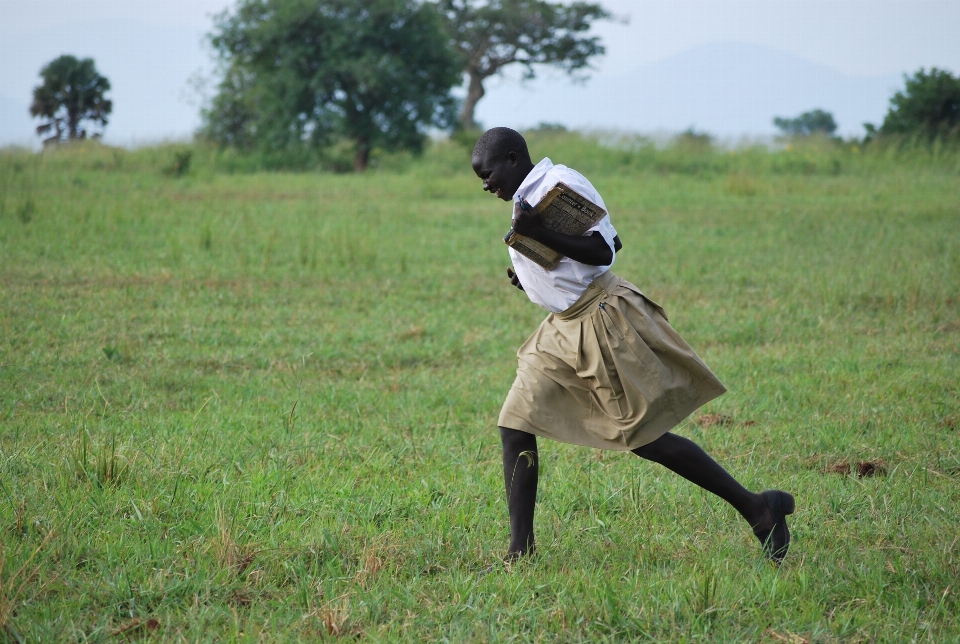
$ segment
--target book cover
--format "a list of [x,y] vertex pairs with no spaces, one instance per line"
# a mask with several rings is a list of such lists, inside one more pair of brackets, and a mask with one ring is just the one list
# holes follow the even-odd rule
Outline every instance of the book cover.
[[[534,207],[534,211],[540,218],[544,226],[554,231],[573,236],[582,236],[607,214],[605,210],[565,184],[559,181]],[[560,253],[531,238],[518,234],[511,228],[504,238],[505,243],[521,254],[530,259],[547,270],[552,270],[564,256]]]

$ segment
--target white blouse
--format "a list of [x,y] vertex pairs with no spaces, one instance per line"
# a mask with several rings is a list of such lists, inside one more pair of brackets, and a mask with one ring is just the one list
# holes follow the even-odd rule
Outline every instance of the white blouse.
[[[549,271],[512,249],[508,249],[514,269],[525,292],[531,301],[548,310],[558,314],[576,302],[593,280],[609,270],[615,260],[614,237],[618,234],[611,224],[609,213],[584,235],[591,235],[593,231],[599,231],[609,246],[613,256],[609,266],[593,266],[577,262],[565,256],[553,270]],[[591,183],[581,174],[563,165],[554,165],[549,158],[543,158],[527,176],[514,195],[513,204],[521,197],[529,204],[535,205],[559,182],[563,182],[590,200],[606,210],[603,200]]]

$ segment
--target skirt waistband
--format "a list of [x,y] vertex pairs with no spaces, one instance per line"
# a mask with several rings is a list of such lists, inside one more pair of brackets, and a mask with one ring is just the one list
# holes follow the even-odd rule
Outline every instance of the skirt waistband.
[[610,290],[619,283],[620,279],[609,270],[594,279],[577,301],[567,309],[559,313],[555,314],[558,319],[569,320],[581,317],[592,312],[599,302],[606,300]]

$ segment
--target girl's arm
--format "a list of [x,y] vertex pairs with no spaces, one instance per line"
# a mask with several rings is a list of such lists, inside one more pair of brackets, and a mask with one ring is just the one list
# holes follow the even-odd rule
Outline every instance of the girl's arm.
[[[580,263],[596,266],[605,266],[612,263],[614,251],[610,248],[603,236],[597,230],[588,236],[571,236],[551,230],[542,225],[540,218],[529,209],[524,209],[517,205],[513,222],[513,229],[519,234],[529,237],[566,256]],[[614,239],[615,248],[618,252],[622,246],[618,237]]]

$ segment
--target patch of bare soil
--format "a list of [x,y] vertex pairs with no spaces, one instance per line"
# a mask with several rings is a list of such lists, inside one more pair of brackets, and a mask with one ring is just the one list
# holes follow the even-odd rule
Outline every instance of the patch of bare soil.
[[867,478],[875,476],[883,476],[887,474],[887,465],[883,459],[878,458],[871,460],[861,460],[853,463],[848,459],[843,459],[825,467],[825,472],[838,474],[847,475],[852,473],[859,478]]
[[137,638],[143,636],[150,631],[154,631],[160,628],[160,622],[153,618],[145,619],[135,618],[117,627],[112,632],[112,637],[121,636],[130,639]]
[[750,420],[739,422],[735,421],[733,417],[721,414],[704,414],[694,419],[694,423],[703,428],[708,428],[712,426],[718,426],[738,424],[744,426],[751,426],[756,424],[756,421]]

